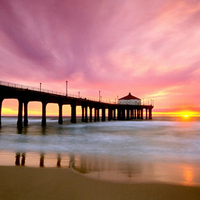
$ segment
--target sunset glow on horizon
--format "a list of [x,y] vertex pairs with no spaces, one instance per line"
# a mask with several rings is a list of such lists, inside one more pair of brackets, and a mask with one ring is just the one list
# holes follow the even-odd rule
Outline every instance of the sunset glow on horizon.
[[[40,84],[45,89],[65,93],[66,89],[65,81],[68,81],[69,94],[94,99],[98,99],[99,91],[101,91],[102,100],[113,102],[130,93],[148,103],[153,99],[154,103],[153,115],[182,116],[186,118],[193,116],[200,116],[200,92],[199,88],[200,82],[200,36],[200,2],[196,0],[154,0],[150,1],[132,0],[107,0],[97,1],[89,0],[85,1],[79,0],[62,0],[42,1],[36,0],[24,1],[1,0],[0,5],[0,81],[4,81],[39,88]],[[18,101],[4,99],[2,109],[2,115],[17,115],[18,109]],[[41,115],[41,103],[31,102],[29,106],[29,115]],[[47,108],[47,115],[58,116],[58,106],[50,104]],[[64,115],[70,115],[70,108],[66,106]],[[78,115],[82,112],[78,109]]]

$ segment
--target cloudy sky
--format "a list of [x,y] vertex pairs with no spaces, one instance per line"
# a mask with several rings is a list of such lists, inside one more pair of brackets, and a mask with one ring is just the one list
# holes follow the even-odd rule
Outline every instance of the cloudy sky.
[[80,92],[83,97],[97,98],[101,90],[102,100],[110,99],[114,101],[117,96],[121,97],[127,95],[129,91],[135,96],[146,99],[154,99],[156,112],[170,112],[190,110],[199,112],[200,92],[199,88],[200,80],[200,0],[194,0],[94,0],[18,0],[0,0],[0,80],[38,87],[41,81],[43,89],[51,89],[56,91],[65,92],[65,81],[68,81],[69,93],[76,95]]

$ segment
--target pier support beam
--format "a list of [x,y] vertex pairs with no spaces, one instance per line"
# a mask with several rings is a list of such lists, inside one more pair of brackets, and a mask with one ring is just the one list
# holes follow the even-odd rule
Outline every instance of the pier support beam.
[[139,113],[139,119],[141,119],[141,109],[138,109]]
[[146,121],[148,118],[148,109],[146,107]]
[[71,105],[71,123],[76,123],[76,102],[72,102]]
[[114,107],[113,112],[113,120],[116,120],[116,109]]
[[43,101],[42,104],[42,126],[46,126],[46,105],[47,105],[46,101]]
[[84,105],[82,105],[82,122],[86,121],[84,119],[84,114],[85,116],[84,111]]
[[134,109],[133,112],[133,119],[136,119],[136,109]]
[[102,121],[105,121],[105,108],[102,108]]
[[3,99],[0,99],[0,128],[2,124],[1,123],[1,118],[2,106]]
[[111,121],[112,117],[112,108],[109,108],[108,111],[108,121]]
[[149,112],[149,118],[151,121],[152,117],[152,109],[150,107]]
[[125,110],[127,111],[127,119],[128,121],[130,119],[130,115],[129,117],[130,113],[129,115],[130,111],[129,109]]
[[24,101],[24,127],[27,127],[28,125],[28,101]]
[[94,122],[98,121],[97,120],[97,108],[95,106],[94,111]]
[[18,99],[19,104],[18,107],[18,116],[17,127],[20,131],[23,127],[22,118],[22,115],[23,103],[21,99]]
[[137,111],[137,119],[140,119],[140,113],[138,108]]
[[99,108],[97,108],[97,121],[100,121],[99,112]]
[[59,117],[58,122],[59,124],[63,124],[62,110],[62,105],[63,107],[62,103],[60,103],[58,104],[59,108]]
[[89,121],[92,122],[92,108],[93,110],[92,106],[89,107],[90,111],[90,116]]
[[85,120],[86,124],[88,121],[88,117],[87,110],[88,112],[87,106],[86,104],[85,109]]
[[131,119],[133,119],[134,118],[133,113],[133,109],[131,109]]
[[141,110],[141,119],[143,119],[143,107]]
[[119,107],[117,113],[118,113],[117,116],[117,120],[121,120],[121,109]]
[[122,120],[125,120],[125,109],[122,109]]

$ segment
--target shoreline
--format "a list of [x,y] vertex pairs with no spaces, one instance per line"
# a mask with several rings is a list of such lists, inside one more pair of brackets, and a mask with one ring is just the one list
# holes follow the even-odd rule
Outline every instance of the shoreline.
[[150,199],[169,200],[199,199],[200,193],[200,187],[178,185],[159,183],[139,183],[131,184],[107,182],[86,178],[74,172],[70,169],[56,168],[35,168],[19,166],[0,166],[0,199],[8,200],[38,199],[58,199],[56,200],[63,199],[100,200],[113,199],[117,200],[120,199],[144,199],[142,200]]

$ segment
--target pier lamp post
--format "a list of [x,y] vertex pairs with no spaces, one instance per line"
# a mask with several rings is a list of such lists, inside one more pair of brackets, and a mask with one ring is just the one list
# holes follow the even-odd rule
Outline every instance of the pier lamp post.
[[68,96],[68,81],[66,81],[66,96]]
[[42,83],[40,83],[40,93],[41,91],[41,87]]
[[101,92],[99,90],[99,103],[101,98],[100,94]]
[[78,92],[78,98],[80,98],[80,92]]

